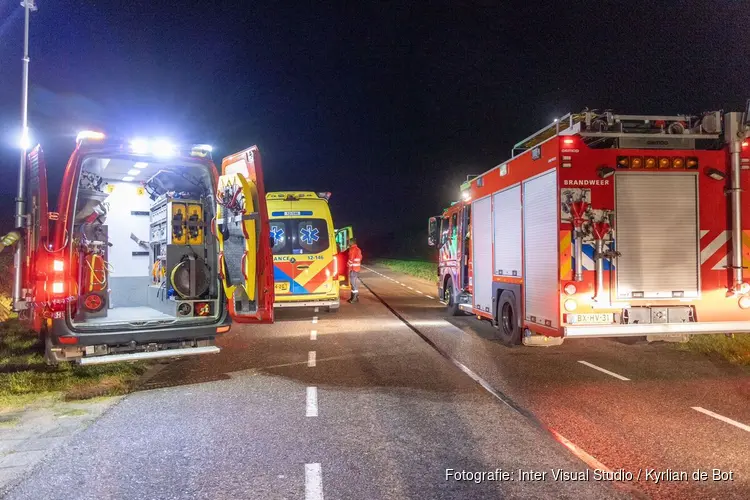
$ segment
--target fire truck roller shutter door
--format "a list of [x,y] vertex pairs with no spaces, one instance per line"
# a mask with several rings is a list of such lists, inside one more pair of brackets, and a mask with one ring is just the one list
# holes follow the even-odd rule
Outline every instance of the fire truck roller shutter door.
[[493,195],[494,255],[494,275],[519,277],[523,274],[521,270],[522,233],[521,196],[521,187],[518,185],[504,190]]
[[658,173],[618,173],[615,177],[616,202],[615,211],[616,249],[621,253],[617,261],[617,298],[648,298],[699,297],[699,248],[697,175],[693,173]]
[[558,328],[559,324],[559,291],[558,268],[559,252],[557,238],[559,232],[558,213],[557,184],[556,171],[552,170],[523,183],[524,267],[525,319],[549,327]]
[[474,308],[489,313],[493,310],[492,297],[492,269],[493,265],[492,258],[492,198],[488,196],[472,203],[472,222],[473,280],[473,292]]

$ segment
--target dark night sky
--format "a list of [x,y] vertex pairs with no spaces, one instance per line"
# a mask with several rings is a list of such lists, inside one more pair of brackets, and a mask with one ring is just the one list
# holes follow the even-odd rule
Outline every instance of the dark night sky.
[[[304,2],[218,2],[37,0],[40,10],[32,15],[30,126],[48,153],[50,186],[57,186],[77,130],[93,127],[141,135],[156,134],[215,144],[218,157],[257,142],[265,158],[266,190],[305,189],[332,191],[335,225],[353,224],[361,240],[370,234],[387,241],[386,232],[403,233],[425,226],[426,219],[458,196],[458,184],[466,175],[480,173],[507,158],[511,145],[566,112],[589,107],[636,113],[698,112],[711,109],[740,109],[750,92],[750,8],[742,1],[624,2],[561,2],[553,8],[526,1],[517,5],[459,1],[402,3],[326,2],[314,7]],[[13,146],[18,132],[23,13],[18,0],[0,0],[0,172],[3,179],[0,194],[8,201],[13,195],[18,160]]]

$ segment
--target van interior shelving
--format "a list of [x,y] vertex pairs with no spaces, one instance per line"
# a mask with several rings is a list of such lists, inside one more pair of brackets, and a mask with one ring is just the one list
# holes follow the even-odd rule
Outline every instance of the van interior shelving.
[[173,325],[182,321],[199,319],[215,320],[219,313],[220,285],[218,280],[216,242],[210,227],[215,215],[216,203],[211,173],[206,165],[201,162],[172,164],[167,161],[137,161],[132,157],[115,158],[87,157],[83,161],[71,231],[73,242],[71,260],[77,273],[75,301],[71,306],[72,325],[78,329],[134,326]]

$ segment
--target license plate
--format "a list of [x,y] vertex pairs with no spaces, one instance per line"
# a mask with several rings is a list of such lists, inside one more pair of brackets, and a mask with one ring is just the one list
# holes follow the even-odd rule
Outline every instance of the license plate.
[[571,324],[610,324],[614,322],[614,313],[588,313],[586,314],[568,314],[567,322]]
[[276,282],[274,288],[275,292],[278,293],[288,293],[289,291],[289,282]]

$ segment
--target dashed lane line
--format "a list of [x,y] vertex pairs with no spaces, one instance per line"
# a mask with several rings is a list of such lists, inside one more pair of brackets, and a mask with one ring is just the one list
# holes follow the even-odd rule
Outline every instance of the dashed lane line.
[[609,375],[620,380],[625,381],[629,381],[630,379],[619,374],[615,373],[593,364],[582,360],[577,361],[584,365]]
[[306,396],[306,417],[318,417],[318,406],[317,387],[307,387]]
[[316,351],[309,351],[308,354],[308,361],[307,366],[310,367],[315,367],[316,365]]
[[718,414],[700,407],[691,407],[692,409],[719,420],[734,426],[747,432],[750,432],[750,426],[731,419]]
[[315,315],[312,319],[312,324],[317,324],[318,322],[318,317],[316,316]]
[[313,340],[317,340],[317,330],[311,330],[310,335],[310,339]]
[[322,476],[320,463],[310,463],[305,465],[305,500],[323,500]]

